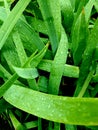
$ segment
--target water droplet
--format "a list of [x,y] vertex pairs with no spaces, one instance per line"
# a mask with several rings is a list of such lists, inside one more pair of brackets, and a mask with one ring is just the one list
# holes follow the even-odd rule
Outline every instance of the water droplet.
[[49,110],[51,106],[51,105],[49,103],[48,108]]

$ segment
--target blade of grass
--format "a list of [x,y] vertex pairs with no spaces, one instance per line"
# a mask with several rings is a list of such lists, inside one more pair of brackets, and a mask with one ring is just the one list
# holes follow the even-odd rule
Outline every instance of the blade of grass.
[[7,17],[6,11],[4,7],[0,7],[0,20],[3,22]]
[[87,43],[87,46],[84,52],[82,63],[80,67],[80,72],[78,81],[77,86],[75,91],[74,96],[77,96],[82,87],[87,75],[88,75],[89,71],[90,71],[90,67],[92,64],[93,57],[93,53],[96,47],[98,39],[98,35],[97,37],[98,33],[98,18],[95,23],[94,27],[90,35],[89,36]]
[[18,54],[16,50],[16,48],[14,44],[11,36],[7,39],[7,40],[5,44],[2,49],[2,54],[1,52],[2,55],[6,61],[6,62],[8,65],[12,73],[13,71],[13,70],[11,66],[12,63],[13,65],[18,67],[22,65],[21,64],[19,59]]
[[[31,52],[35,50],[36,49],[38,49],[40,51],[45,45],[44,44],[39,37],[37,33],[36,34],[34,28],[31,27],[25,20],[21,18],[22,19],[19,19],[15,27],[17,28],[21,38],[24,43],[26,49],[27,47],[29,50],[32,49]],[[26,45],[25,43],[26,41]]]
[[64,69],[64,65],[66,61],[67,57],[68,47],[68,43],[66,34],[64,30],[63,29],[62,27],[62,33],[61,38],[58,49],[57,50],[54,60],[52,63],[52,66],[51,67],[49,80],[48,93],[54,94],[58,94],[59,92],[59,87],[63,73]]
[[4,0],[4,4],[6,11],[7,15],[9,15],[10,11],[7,0]]
[[32,122],[28,122],[24,123],[24,125],[26,128],[27,129],[31,129],[37,127],[38,127],[38,121],[30,121]]
[[9,111],[9,115],[13,125],[16,130],[26,130],[26,128],[19,122],[11,111]]
[[10,104],[5,101],[4,99],[0,99],[0,116],[1,114],[1,113],[5,112],[7,108],[10,108]]
[[[78,78],[79,76],[79,68],[77,66],[67,65],[69,64],[64,64],[64,67],[63,76],[71,77]],[[52,71],[51,70],[51,69],[53,62],[52,60],[42,60],[37,67],[39,67],[37,68],[48,72]]]
[[89,20],[89,19],[91,15],[91,12],[95,2],[95,0],[89,0],[84,9],[85,9],[85,17],[88,24]]
[[[21,86],[14,85],[9,88],[9,90],[4,94],[3,98],[12,105],[24,111],[39,117],[49,120],[53,121],[67,124],[80,125],[87,125],[91,126],[98,125],[98,98],[84,98],[68,97],[56,96],[35,91],[31,89],[25,88]],[[33,104],[35,105],[32,105]]]
[[19,59],[21,63],[21,67],[25,62],[25,60],[26,62],[28,58],[27,57],[26,53],[24,49],[24,47],[20,38],[19,34],[17,30],[17,27],[14,31],[13,35],[12,33],[13,40],[15,44],[17,53],[18,53]]
[[49,36],[51,43],[53,53],[55,53],[58,46],[61,35],[61,18],[60,5],[60,1],[58,0],[57,1],[51,0],[52,1],[48,0],[37,0],[41,10],[44,20],[45,21]]
[[83,97],[83,95],[84,95],[89,84],[93,75],[95,70],[95,65],[94,67],[89,73],[80,91],[78,95],[78,97]]
[[74,18],[74,14],[70,0],[65,0],[67,1],[63,0],[60,0],[61,9],[62,17],[62,22],[64,27],[66,31],[66,32],[70,32],[71,30],[72,25]]
[[82,12],[78,18],[74,26],[72,36],[72,48],[73,56],[74,64],[76,65],[80,64],[82,57],[84,51],[86,47],[88,34],[88,29],[87,24],[85,18],[85,12],[83,8]]
[[72,125],[66,124],[65,127],[66,130],[77,130],[77,127],[74,125]]
[[40,118],[38,118],[38,130],[42,130],[42,119]]
[[40,32],[46,35],[48,35],[48,31],[46,27],[45,22],[41,20],[36,18],[33,18],[29,20],[31,26],[35,28],[34,29],[38,32]]
[[[10,79],[12,75],[0,64],[0,72],[2,72],[3,76],[4,77],[2,77],[5,82],[6,82],[6,80]],[[21,82],[16,80],[15,83],[21,85],[23,85]]]
[[94,7],[95,5],[95,9],[97,10],[98,13],[98,0],[95,0]]
[[30,1],[31,0],[27,0],[23,1],[25,0],[20,0],[13,9],[7,18],[4,22],[0,29],[0,50],[2,48],[9,35],[17,21],[24,10],[29,3]]
[[[16,28],[18,27],[14,28],[14,33],[12,34],[13,40],[15,44],[17,53],[18,53],[19,59],[21,63],[21,67],[23,65],[28,58],[24,49],[24,47],[19,34],[18,32],[18,28]],[[31,88],[35,90],[38,90],[38,87],[36,83],[35,79],[31,78],[33,77],[29,75],[31,75],[34,73],[31,74],[31,73],[30,69],[29,72],[23,72],[23,70],[21,71],[25,74],[26,78],[25,76],[26,79],[27,75],[29,76],[27,79],[30,89]],[[28,68],[31,69],[33,68]],[[17,71],[16,72],[17,74]]]
[[[36,50],[35,53],[32,54],[25,63],[24,62],[23,68],[29,66],[32,60],[33,60],[34,64],[33,63],[33,68],[35,64],[35,68],[37,66],[40,61],[39,59],[37,60],[36,58],[38,57],[39,58],[40,55],[40,58],[44,58],[42,57],[44,56],[47,49],[48,49],[48,45],[46,45],[36,56],[35,55],[36,54]],[[2,97],[5,92],[10,88],[12,84],[15,84],[13,83],[17,80],[18,76],[15,72],[12,77],[8,80],[6,80],[8,81],[4,83],[0,88],[0,97]],[[34,59],[34,55],[36,57]],[[37,62],[37,63],[36,64],[36,62]]]
[[12,66],[15,71],[19,77],[21,77],[27,79],[33,79],[38,77],[39,76],[38,72],[36,68],[20,68],[13,66]]

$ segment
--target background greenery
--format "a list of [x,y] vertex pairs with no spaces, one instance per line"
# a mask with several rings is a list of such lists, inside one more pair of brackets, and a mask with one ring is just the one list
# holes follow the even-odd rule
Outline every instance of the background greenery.
[[98,0],[30,0],[0,0],[0,130],[10,129],[21,130],[35,129],[42,130],[63,130],[61,129],[70,130],[98,130],[98,93],[98,64],[97,66],[98,58],[98,21],[97,17],[98,9]]

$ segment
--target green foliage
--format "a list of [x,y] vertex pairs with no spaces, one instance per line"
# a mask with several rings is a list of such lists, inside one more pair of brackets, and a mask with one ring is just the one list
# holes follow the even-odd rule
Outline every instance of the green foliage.
[[[98,87],[98,64],[97,66],[98,58],[98,21],[97,17],[98,9],[98,0],[81,0],[83,1],[75,0],[19,0],[17,3],[17,0],[1,0],[0,3],[0,118],[7,121],[11,129],[22,130],[34,129],[43,130],[59,130],[63,129],[68,130],[77,130],[81,129],[88,130],[97,130],[98,128]],[[0,124],[0,128],[5,129],[2,124]]]

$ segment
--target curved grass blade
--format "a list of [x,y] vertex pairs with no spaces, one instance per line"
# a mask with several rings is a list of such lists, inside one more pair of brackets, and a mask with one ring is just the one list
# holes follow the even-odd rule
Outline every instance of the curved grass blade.
[[[46,50],[48,49],[48,45],[47,45],[41,50],[41,52],[38,53],[38,54],[35,56],[36,53],[36,50],[35,53],[33,53],[28,59],[25,64],[23,65],[23,68],[26,67],[30,66],[31,61],[33,61],[34,64],[33,64],[33,67],[37,67],[38,64],[39,64],[41,58],[42,59],[45,54]],[[0,97],[2,97],[4,93],[11,87],[12,84],[14,84],[14,83],[17,79],[19,77],[16,73],[13,74],[13,76],[11,76],[11,78],[9,80],[7,80],[7,82],[4,83],[0,88]],[[39,58],[38,60],[36,58]],[[40,57],[40,58],[39,57]],[[35,65],[35,66],[34,66]]]
[[23,1],[25,0],[20,0],[13,9],[4,22],[0,29],[0,50],[2,48],[9,35],[17,21],[24,10],[28,4],[29,4],[30,0],[27,0]]
[[68,97],[56,96],[39,92],[20,86],[12,85],[9,89],[4,95],[4,99],[12,105],[24,111],[39,117],[56,122],[64,123],[68,124],[81,125],[87,125],[91,126],[98,125],[98,98],[84,98]]
[[34,79],[38,77],[39,76],[38,72],[36,68],[20,68],[13,66],[12,66],[15,71],[19,77],[21,77],[27,79]]
[[64,65],[66,61],[67,57],[68,47],[68,43],[67,36],[63,28],[62,29],[62,33],[61,38],[57,51],[53,62],[52,63],[50,74],[49,80],[48,93],[54,94],[58,94],[59,90],[59,87],[63,73],[64,69]]
[[[66,64],[64,66],[63,76],[71,77],[78,78],[79,76],[79,68],[76,66],[74,66]],[[51,69],[53,62],[52,60],[42,60],[37,67],[39,67],[37,68],[48,72],[52,71],[51,70]]]
[[90,16],[91,16],[91,12],[95,2],[95,0],[88,0],[88,2],[85,7],[84,10],[85,8],[85,15],[86,21],[88,24],[89,20]]

